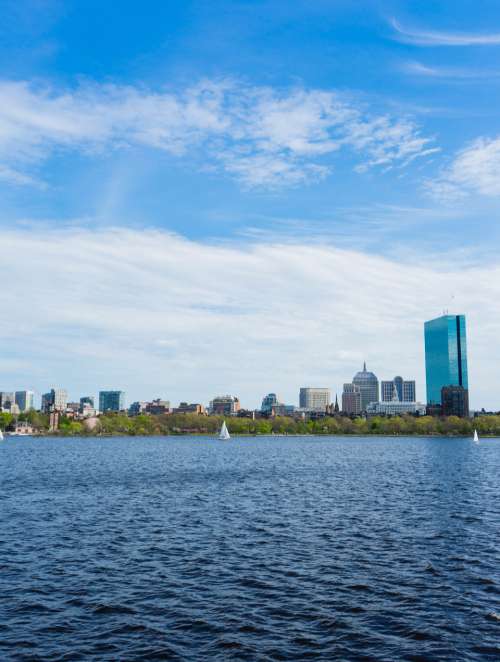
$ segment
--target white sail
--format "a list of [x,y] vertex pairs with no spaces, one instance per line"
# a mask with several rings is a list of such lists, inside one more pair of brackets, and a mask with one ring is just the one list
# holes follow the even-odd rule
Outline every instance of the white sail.
[[0,428],[0,441],[4,439],[4,436],[2,431]]
[[223,440],[227,440],[230,439],[230,435],[226,425],[225,421],[223,421],[219,435],[219,439]]
[[475,443],[479,443],[479,439],[478,434],[476,428],[474,431],[474,435],[473,440]]

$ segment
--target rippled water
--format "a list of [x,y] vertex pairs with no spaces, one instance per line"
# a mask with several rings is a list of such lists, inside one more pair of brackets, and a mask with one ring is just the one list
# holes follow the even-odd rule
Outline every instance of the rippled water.
[[226,443],[199,438],[37,439],[9,440],[0,445],[0,660],[455,660],[500,660],[500,440],[485,440],[477,447],[468,440],[384,438],[241,438]]

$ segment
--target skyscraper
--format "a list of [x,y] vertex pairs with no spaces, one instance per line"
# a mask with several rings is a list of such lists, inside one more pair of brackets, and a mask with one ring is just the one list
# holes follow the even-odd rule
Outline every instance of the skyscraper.
[[426,375],[427,403],[436,405],[441,403],[441,389],[446,386],[461,386],[468,391],[468,381],[465,315],[444,315],[424,323]]
[[15,401],[18,406],[20,411],[25,412],[34,409],[34,391],[15,391]]
[[361,414],[361,394],[360,387],[351,383],[347,383],[343,385],[342,400],[342,411],[347,414],[352,415],[357,415]]
[[361,398],[361,410],[366,411],[368,404],[379,401],[379,383],[377,378],[374,373],[367,371],[365,362],[362,371],[358,372],[353,378],[352,383],[360,388]]

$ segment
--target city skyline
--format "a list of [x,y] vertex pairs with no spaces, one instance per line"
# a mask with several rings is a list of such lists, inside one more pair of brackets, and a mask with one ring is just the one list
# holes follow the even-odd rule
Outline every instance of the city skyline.
[[500,361],[499,330],[500,264],[495,247],[500,239],[499,207],[500,123],[498,116],[498,3],[485,0],[480,14],[460,0],[451,13],[446,2],[410,5],[402,0],[363,3],[298,0],[286,8],[280,0],[158,3],[153,13],[133,2],[103,3],[98,8],[56,1],[6,0],[0,32],[0,236],[4,315],[0,331],[0,382],[11,388],[29,387],[41,392],[58,383],[77,395],[93,388],[123,388],[133,400],[165,393],[178,402],[188,394],[205,401],[217,392],[238,392],[242,400],[257,406],[262,383],[291,401],[300,376],[308,384],[342,385],[364,358],[382,379],[402,372],[424,385],[420,320],[436,318],[445,308],[466,311],[470,321],[471,407],[498,408],[497,387],[490,366]]

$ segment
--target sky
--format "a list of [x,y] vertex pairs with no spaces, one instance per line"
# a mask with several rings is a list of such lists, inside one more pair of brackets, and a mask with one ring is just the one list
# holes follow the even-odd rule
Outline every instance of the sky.
[[265,393],[277,392],[284,403],[297,404],[300,386],[329,386],[337,394],[365,362],[383,380],[399,375],[417,380],[417,399],[425,401],[423,322],[447,311],[467,316],[470,401],[473,408],[500,409],[496,375],[500,359],[500,261],[499,257],[500,139],[500,7],[496,1],[470,2],[378,0],[361,2],[337,0],[122,1],[22,0],[0,0],[0,267],[3,319],[0,325],[0,390],[67,388],[71,400],[106,389],[124,389],[128,402],[154,398],[207,403],[217,394],[237,394],[244,407],[257,407]]

